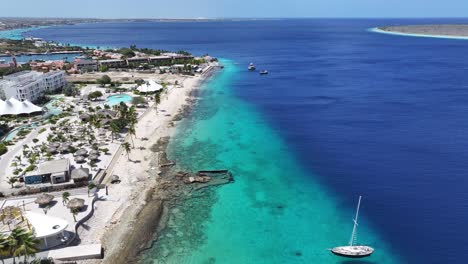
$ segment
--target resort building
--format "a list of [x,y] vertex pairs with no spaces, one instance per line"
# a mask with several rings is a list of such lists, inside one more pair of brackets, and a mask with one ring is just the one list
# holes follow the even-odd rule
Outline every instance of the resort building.
[[66,63],[62,60],[58,60],[56,61],[48,61],[42,62],[34,61],[30,63],[31,68],[33,71],[50,72],[48,71],[62,70],[65,64]]
[[34,102],[44,95],[45,91],[54,91],[63,88],[66,84],[65,75],[65,71],[54,71],[46,73],[31,71],[24,71],[5,76],[3,80],[0,83],[0,98],[4,100],[8,98],[14,98],[20,101],[24,101],[26,100]]
[[68,181],[70,176],[70,163],[68,159],[60,159],[62,160],[57,160],[45,162],[38,165],[36,170],[27,173],[23,176],[25,184],[36,184],[47,183],[56,184],[63,183]]
[[192,55],[187,55],[176,53],[164,53],[161,55],[166,56],[167,56],[173,59],[174,60],[190,60],[194,58]]
[[66,229],[68,226],[68,222],[64,219],[30,211],[25,211],[24,215],[29,223],[36,238],[41,241],[40,249],[45,249],[62,244],[69,238],[66,235]]
[[73,65],[73,69],[75,72],[82,73],[97,71],[98,70],[98,66],[96,61],[93,60],[77,59],[71,64]]
[[127,64],[129,65],[134,64],[149,63],[148,58],[144,57],[132,57],[134,58],[128,58],[127,60]]
[[170,63],[172,60],[172,58],[168,56],[153,56],[148,58],[150,63],[155,64],[153,63],[159,64]]
[[126,66],[126,61],[119,59],[112,59],[108,60],[99,60],[98,63],[99,66],[104,66],[110,68],[112,68]]

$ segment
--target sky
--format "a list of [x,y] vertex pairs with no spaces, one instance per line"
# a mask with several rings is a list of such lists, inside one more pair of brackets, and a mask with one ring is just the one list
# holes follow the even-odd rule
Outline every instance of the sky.
[[468,8],[468,0],[81,0],[77,1],[57,0],[0,0],[0,17],[73,17],[96,18],[259,18],[330,17],[380,17],[384,18],[393,17],[466,17]]

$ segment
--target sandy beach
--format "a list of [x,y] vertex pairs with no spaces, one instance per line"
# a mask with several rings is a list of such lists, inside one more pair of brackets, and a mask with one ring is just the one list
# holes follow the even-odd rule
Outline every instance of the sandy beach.
[[[133,227],[146,203],[155,190],[156,178],[161,171],[159,167],[159,153],[151,151],[150,147],[161,138],[168,138],[176,131],[172,120],[188,102],[192,91],[197,88],[204,77],[186,77],[181,88],[174,88],[168,91],[157,108],[152,107],[139,119],[134,140],[134,147],[129,156],[122,152],[117,153],[118,157],[115,163],[109,166],[107,176],[103,183],[108,184],[109,195],[103,200],[96,202],[94,215],[79,232],[81,244],[103,243],[106,254],[105,263],[110,263],[116,253],[122,253],[122,248],[130,240],[127,236],[132,234]],[[122,181],[118,184],[109,184],[110,175],[118,175]],[[88,260],[81,263],[100,263],[101,261]]]
[[[165,94],[157,108],[152,106],[140,117],[136,130],[136,136],[133,140],[134,147],[128,157],[123,151],[117,152],[115,162],[111,163],[107,170],[107,175],[102,182],[108,186],[109,194],[95,203],[95,212],[92,218],[88,220],[78,232],[80,244],[87,244],[102,243],[105,253],[105,260],[85,260],[78,263],[118,263],[121,258],[131,259],[128,263],[137,262],[136,257],[152,239],[167,208],[163,204],[169,204],[190,191],[190,188],[200,188],[201,183],[196,187],[192,187],[183,183],[184,177],[173,177],[168,180],[163,177],[164,173],[169,171],[172,164],[166,157],[165,151],[171,137],[175,133],[177,124],[189,110],[196,100],[193,96],[202,83],[214,70],[214,68],[203,76],[185,77],[179,86],[174,87]],[[211,181],[208,185],[220,185],[233,180],[229,177]],[[121,182],[117,184],[110,184],[111,175],[118,175]],[[126,141],[133,142],[127,137]]]
[[458,24],[435,24],[433,25],[415,25],[393,26],[382,26],[375,29],[385,32],[400,34],[409,35],[434,36],[433,37],[439,36],[440,37],[468,38],[468,25]]

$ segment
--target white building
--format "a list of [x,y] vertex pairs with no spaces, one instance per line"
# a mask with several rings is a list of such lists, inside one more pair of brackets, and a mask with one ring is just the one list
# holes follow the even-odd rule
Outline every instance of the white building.
[[31,71],[23,71],[17,73],[5,76],[3,80],[0,80],[0,98],[4,100],[13,97],[20,101],[28,100],[29,101],[35,101],[41,97],[47,91],[54,91],[63,88],[66,84],[65,75],[65,71],[53,71],[46,73]]

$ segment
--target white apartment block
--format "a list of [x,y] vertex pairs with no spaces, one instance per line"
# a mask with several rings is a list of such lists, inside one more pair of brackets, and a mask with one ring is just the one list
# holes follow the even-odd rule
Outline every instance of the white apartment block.
[[12,97],[20,101],[28,100],[32,102],[40,98],[47,91],[54,91],[63,88],[66,84],[65,75],[65,71],[53,71],[46,73],[31,71],[24,71],[5,76],[3,80],[0,80],[0,99],[6,100]]

